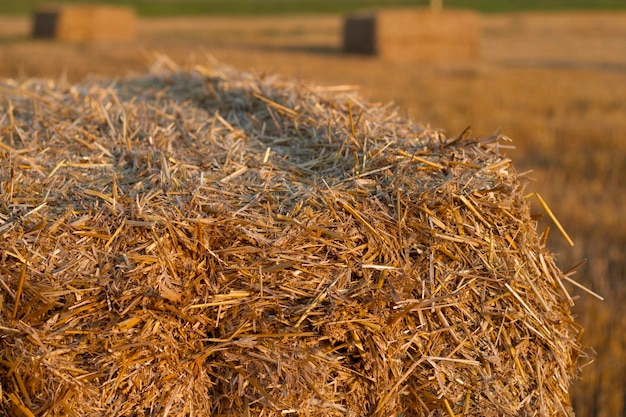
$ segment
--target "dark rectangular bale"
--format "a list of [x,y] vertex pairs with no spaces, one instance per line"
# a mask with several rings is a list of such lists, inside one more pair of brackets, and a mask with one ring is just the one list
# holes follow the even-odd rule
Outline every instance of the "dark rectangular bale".
[[40,38],[52,38],[55,36],[56,28],[58,17],[58,10],[50,9],[42,9],[35,11],[33,17],[33,29],[32,33],[33,37]]
[[343,51],[347,53],[356,53],[372,55],[377,53],[376,48],[376,16],[372,13],[349,16],[344,20],[343,33]]

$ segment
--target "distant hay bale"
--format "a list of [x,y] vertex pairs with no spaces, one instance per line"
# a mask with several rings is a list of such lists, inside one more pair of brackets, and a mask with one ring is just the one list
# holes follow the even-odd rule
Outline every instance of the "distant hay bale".
[[453,61],[478,59],[480,52],[480,19],[478,13],[461,10],[450,10],[435,12],[428,9],[411,8],[413,9],[396,9],[382,10],[370,13],[361,13],[347,16],[344,21],[343,52],[376,55],[382,58],[397,61]]
[[103,5],[62,5],[62,6],[42,8],[35,11],[33,18],[33,36],[39,38],[52,38],[65,41],[126,41],[134,39],[135,35],[136,17],[133,9],[128,7]]
[[499,138],[448,137],[400,118],[392,107],[369,104],[352,93],[216,68],[197,67],[195,71],[149,76],[112,83],[55,84],[51,79],[0,84],[0,232],[2,247],[0,258],[0,411],[11,416],[184,416],[195,415],[272,416],[295,415],[320,416],[571,416],[568,389],[576,370],[581,330],[570,314],[571,299],[562,284],[563,275],[537,235],[522,189],[509,160],[498,154]]
[[343,36],[343,48],[344,52],[374,55],[378,52],[376,36],[376,18],[374,14],[368,13],[361,13],[348,16],[344,19]]

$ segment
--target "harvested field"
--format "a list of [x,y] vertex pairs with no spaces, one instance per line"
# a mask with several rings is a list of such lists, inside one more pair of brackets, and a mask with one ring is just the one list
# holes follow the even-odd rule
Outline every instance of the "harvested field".
[[[363,96],[382,102],[393,100],[416,120],[427,121],[453,136],[470,124],[476,136],[487,137],[499,128],[514,140],[515,150],[506,150],[521,171],[534,170],[528,177],[539,180],[526,188],[540,191],[576,244],[571,249],[559,233],[551,233],[547,243],[558,255],[559,264],[565,269],[587,259],[574,278],[607,297],[603,303],[591,297],[574,295],[577,304],[573,309],[586,329],[582,342],[597,351],[596,361],[583,369],[582,378],[574,384],[573,403],[578,416],[623,416],[626,387],[626,330],[622,318],[626,313],[624,300],[626,230],[620,214],[626,204],[624,117],[626,97],[625,23],[622,13],[552,13],[483,16],[482,50],[481,61],[468,65],[389,64],[375,60],[341,56],[341,17],[239,18],[140,19],[136,42],[113,48],[105,44],[87,48],[79,44],[61,44],[29,40],[29,18],[0,19],[0,75],[25,80],[29,76],[66,77],[73,81],[98,75],[117,76],[143,72],[155,59],[149,51],[156,49],[183,63],[205,62],[206,52],[240,68],[269,73],[277,72],[322,84],[358,84]],[[533,211],[542,212],[538,205]]]

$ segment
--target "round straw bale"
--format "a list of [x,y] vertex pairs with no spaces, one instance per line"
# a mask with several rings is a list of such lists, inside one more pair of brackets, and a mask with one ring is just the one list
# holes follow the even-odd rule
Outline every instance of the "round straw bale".
[[7,81],[0,85],[0,356],[1,412],[13,416],[272,416],[291,415],[314,416],[572,416],[568,389],[577,367],[581,329],[570,316],[570,299],[561,281],[563,275],[537,235],[522,188],[509,160],[499,154],[500,135],[480,139],[462,135],[453,139],[399,117],[390,106],[367,103],[353,93],[256,76],[221,67],[198,67],[194,71],[155,75],[109,83],[92,81],[70,86],[50,80]]

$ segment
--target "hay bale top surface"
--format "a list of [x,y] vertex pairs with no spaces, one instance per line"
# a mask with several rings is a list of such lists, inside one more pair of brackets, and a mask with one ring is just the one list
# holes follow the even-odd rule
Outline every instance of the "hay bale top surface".
[[194,71],[149,76],[112,83],[59,84],[50,80],[6,81],[0,87],[0,239],[0,327],[1,409],[15,416],[307,415],[318,416],[571,415],[568,390],[579,352],[579,329],[568,311],[571,301],[561,282],[563,276],[541,243],[510,161],[499,154],[500,136],[478,139],[464,135],[452,138],[400,118],[391,106],[368,103],[349,91],[286,82],[274,77],[259,77],[222,67],[198,67]]

